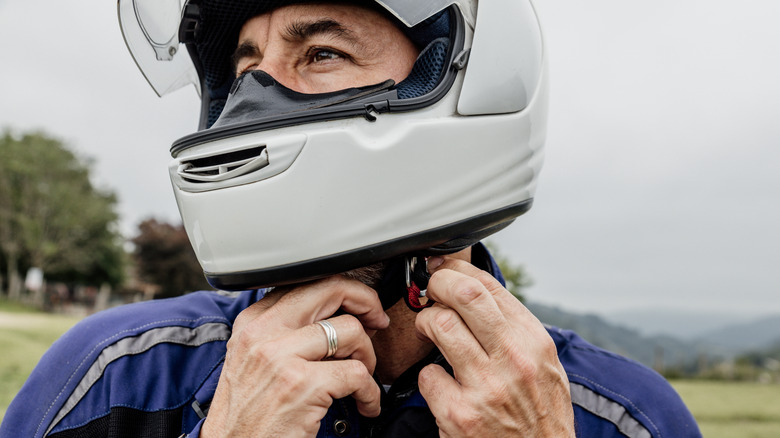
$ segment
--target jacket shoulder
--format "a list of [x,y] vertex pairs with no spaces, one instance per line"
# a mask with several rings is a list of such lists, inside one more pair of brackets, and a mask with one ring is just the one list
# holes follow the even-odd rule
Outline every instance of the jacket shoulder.
[[546,327],[557,347],[559,358],[569,379],[575,414],[578,436],[620,436],[648,438],[653,437],[701,437],[700,433],[693,417],[677,393],[663,377],[651,369],[637,362],[594,346],[573,332],[553,327]]

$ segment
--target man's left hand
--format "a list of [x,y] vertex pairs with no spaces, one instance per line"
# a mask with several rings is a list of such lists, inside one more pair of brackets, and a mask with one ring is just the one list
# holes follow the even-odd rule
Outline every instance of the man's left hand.
[[438,365],[428,365],[419,374],[420,389],[437,421],[442,436],[452,437],[495,436],[574,437],[574,422],[568,380],[557,355],[556,347],[544,327],[523,305],[492,276],[467,262],[451,258],[431,258],[428,269],[433,274],[428,285],[428,296],[436,301],[435,305],[420,312],[415,322],[420,334],[435,343],[454,370],[454,378]]

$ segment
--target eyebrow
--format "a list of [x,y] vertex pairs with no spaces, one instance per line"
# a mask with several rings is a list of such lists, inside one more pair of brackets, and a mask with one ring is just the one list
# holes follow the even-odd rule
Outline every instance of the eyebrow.
[[324,18],[318,20],[307,22],[298,21],[290,23],[285,30],[285,35],[289,40],[296,41],[302,41],[312,37],[324,35],[342,38],[353,44],[358,44],[359,40],[354,33],[354,32],[333,19]]
[[233,69],[235,70],[240,60],[247,57],[254,57],[259,55],[260,51],[257,45],[250,41],[242,41],[236,49],[231,56],[231,60],[233,65]]

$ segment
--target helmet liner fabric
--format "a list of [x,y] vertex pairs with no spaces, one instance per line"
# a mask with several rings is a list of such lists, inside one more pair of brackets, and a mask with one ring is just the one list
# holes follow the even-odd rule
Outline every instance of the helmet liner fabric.
[[220,118],[214,123],[213,128],[229,126],[233,124],[250,123],[259,119],[283,119],[292,113],[315,109],[324,108],[386,93],[395,83],[391,80],[378,84],[326,93],[312,94],[299,93],[284,86],[267,73],[261,70],[254,70],[241,75],[234,83]]

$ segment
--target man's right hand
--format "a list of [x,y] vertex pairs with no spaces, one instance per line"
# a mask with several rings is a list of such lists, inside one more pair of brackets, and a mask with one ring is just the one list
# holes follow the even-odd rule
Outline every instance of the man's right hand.
[[[288,290],[276,290],[242,312],[235,321],[232,335],[227,345],[227,354],[216,392],[201,433],[201,437],[293,437],[314,436],[333,400],[351,395],[356,399],[359,413],[372,417],[379,415],[381,391],[372,377],[376,363],[376,357],[367,331],[387,328],[389,321],[374,290],[355,280],[335,276]],[[338,335],[338,350],[332,359],[323,360],[329,349],[324,329],[317,322],[325,319],[333,325]],[[345,313],[332,317],[340,309]]]

